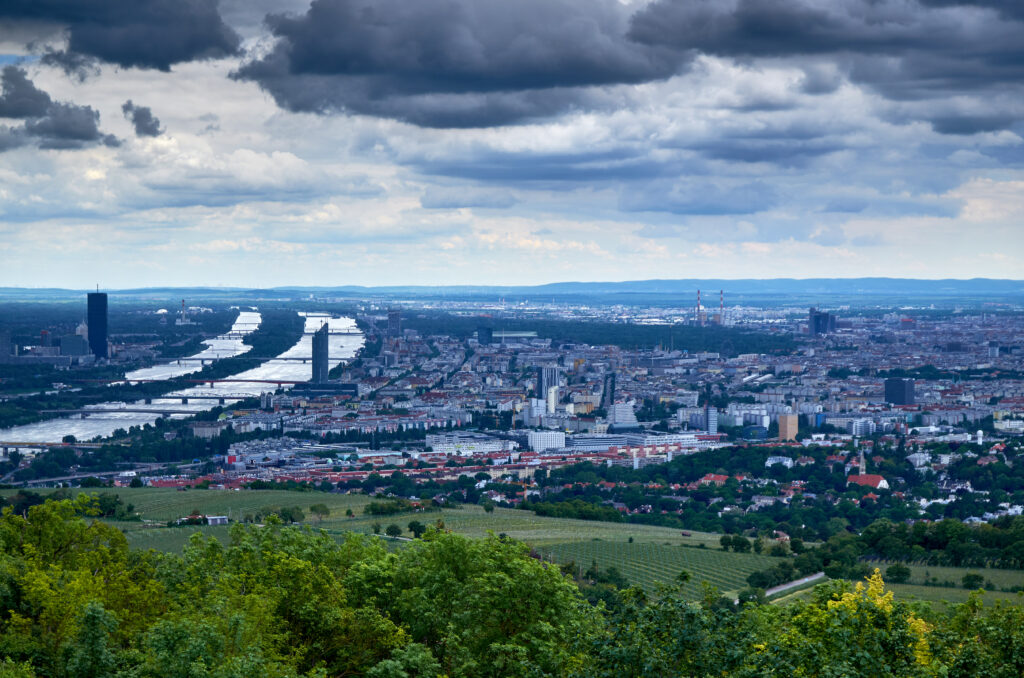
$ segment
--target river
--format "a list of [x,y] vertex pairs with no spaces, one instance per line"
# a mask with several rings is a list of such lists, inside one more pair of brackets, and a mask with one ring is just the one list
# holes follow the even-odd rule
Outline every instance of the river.
[[253,311],[241,311],[228,333],[203,341],[207,347],[201,352],[182,360],[140,369],[125,374],[127,380],[165,380],[200,371],[206,362],[237,356],[249,351],[252,347],[242,341],[247,335],[258,329],[261,321],[261,314]]
[[[278,388],[275,384],[262,383],[258,380],[304,381],[311,377],[312,334],[326,322],[329,326],[329,356],[332,369],[344,359],[353,357],[363,344],[363,336],[356,328],[354,320],[350,318],[333,318],[327,315],[301,313],[305,318],[304,334],[294,346],[275,358],[267,361],[257,367],[229,377],[234,382],[209,384],[176,391],[162,397],[154,397],[148,404],[141,400],[131,403],[105,403],[89,407],[98,411],[83,418],[76,416],[51,420],[0,430],[0,440],[23,442],[60,442],[64,436],[71,435],[81,441],[110,436],[115,430],[152,423],[161,415],[156,414],[118,411],[123,408],[156,409],[173,409],[181,415],[169,415],[175,418],[190,416],[218,405],[218,400],[191,401],[187,404],[181,403],[182,397],[213,396],[225,399],[225,405]],[[285,360],[279,358],[307,358],[308,362]]]

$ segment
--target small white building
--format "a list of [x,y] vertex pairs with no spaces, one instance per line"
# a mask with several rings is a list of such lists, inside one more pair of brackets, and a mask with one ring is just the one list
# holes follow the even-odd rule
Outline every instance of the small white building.
[[769,456],[764,464],[766,469],[778,464],[785,466],[787,468],[792,468],[795,462],[790,457],[780,456]]
[[211,439],[219,436],[221,432],[227,428],[229,423],[221,421],[200,421],[191,424],[192,433],[196,437],[207,439]]
[[922,468],[931,463],[931,455],[924,452],[916,452],[911,454],[907,455],[906,460],[916,468]]

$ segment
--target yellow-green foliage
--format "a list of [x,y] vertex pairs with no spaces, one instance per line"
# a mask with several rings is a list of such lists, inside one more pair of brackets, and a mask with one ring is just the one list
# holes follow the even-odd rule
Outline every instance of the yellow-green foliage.
[[928,639],[929,626],[915,615],[906,604],[895,602],[891,591],[886,593],[880,572],[877,568],[866,584],[858,583],[853,587],[822,588],[812,603],[796,605],[785,620],[784,630],[769,641],[757,646],[758,655],[767,663],[776,663],[781,659],[794,664],[792,676],[819,676],[822,664],[852,675],[913,675],[930,662]]

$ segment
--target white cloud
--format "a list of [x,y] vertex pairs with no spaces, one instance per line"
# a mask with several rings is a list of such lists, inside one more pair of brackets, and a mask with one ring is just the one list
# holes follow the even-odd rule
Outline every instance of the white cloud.
[[987,178],[974,178],[949,193],[949,197],[955,198],[963,201],[962,218],[969,222],[977,223],[1002,222],[1008,220],[1016,220],[1019,224],[1024,218],[1024,180],[999,180]]

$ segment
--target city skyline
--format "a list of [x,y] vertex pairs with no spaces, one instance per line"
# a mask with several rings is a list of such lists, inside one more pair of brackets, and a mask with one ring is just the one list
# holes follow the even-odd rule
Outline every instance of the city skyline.
[[124,289],[168,285],[263,287],[282,285],[518,285],[570,281],[696,278],[1020,278],[1019,258],[1024,252],[1024,91],[1023,10],[995,0],[815,1],[527,1],[512,6],[489,0],[407,3],[391,0],[128,2],[52,2],[0,7],[0,286]]

